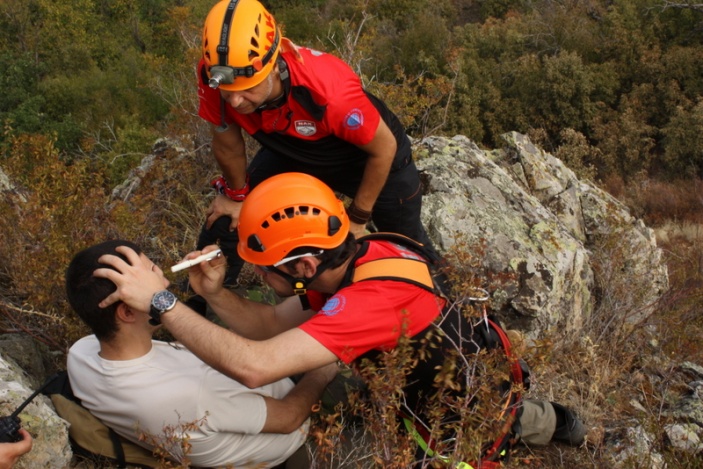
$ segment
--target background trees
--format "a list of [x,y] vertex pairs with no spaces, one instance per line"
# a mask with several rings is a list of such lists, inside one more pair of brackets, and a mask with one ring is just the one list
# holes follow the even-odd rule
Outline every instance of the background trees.
[[[487,146],[497,145],[501,134],[513,130],[540,136],[542,144],[554,150],[562,145],[561,131],[570,129],[584,136],[583,143],[598,151],[588,151],[599,180],[614,173],[625,179],[642,170],[661,178],[702,175],[700,99],[703,88],[703,12],[692,2],[669,3],[662,0],[611,1],[549,0],[359,0],[353,1],[291,0],[267,3],[289,36],[300,44],[331,51],[349,61],[372,91],[384,96],[403,119],[412,135],[461,133]],[[52,135],[64,158],[95,157],[113,161],[113,183],[139,159],[157,136],[175,132],[177,136],[198,134],[193,67],[199,53],[199,32],[212,0],[68,0],[64,2],[7,0],[0,7],[0,117],[5,131],[0,142],[6,147],[9,135],[32,134]]]

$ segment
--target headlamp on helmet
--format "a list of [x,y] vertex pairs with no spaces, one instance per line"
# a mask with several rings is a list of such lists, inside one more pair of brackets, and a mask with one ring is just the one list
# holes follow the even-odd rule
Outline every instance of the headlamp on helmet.
[[223,0],[212,8],[205,22],[203,33],[203,57],[206,63],[209,77],[208,85],[214,89],[219,88],[230,91],[238,91],[251,88],[262,82],[273,68],[280,50],[280,33],[273,17],[258,0]]

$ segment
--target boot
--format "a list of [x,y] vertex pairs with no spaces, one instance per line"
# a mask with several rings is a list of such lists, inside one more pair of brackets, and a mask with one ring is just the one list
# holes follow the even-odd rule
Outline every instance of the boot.
[[556,428],[552,437],[552,441],[558,441],[573,446],[578,446],[582,445],[585,439],[587,431],[581,420],[576,416],[574,412],[559,404],[552,402],[557,418]]

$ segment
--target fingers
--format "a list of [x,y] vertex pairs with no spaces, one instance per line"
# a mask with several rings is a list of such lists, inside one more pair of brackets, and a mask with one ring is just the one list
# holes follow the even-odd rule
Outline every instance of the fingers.
[[124,246],[116,247],[117,252],[125,257],[126,261],[119,256],[107,254],[100,257],[98,261],[106,267],[96,269],[93,273],[94,277],[104,278],[114,283],[117,289],[99,303],[99,307],[104,308],[112,305],[121,300],[130,306],[141,311],[148,311],[148,305],[154,293],[168,286],[168,281],[163,274],[162,270],[144,255],[137,254],[134,250]]
[[206,227],[208,230],[211,229],[212,225],[219,217],[220,216],[215,215],[215,212],[211,212],[207,214],[206,223]]
[[206,228],[210,229],[213,223],[221,217],[225,216],[229,216],[232,221],[229,228],[232,231],[236,230],[237,226],[238,218],[241,208],[241,202],[236,202],[229,199],[223,195],[219,195],[215,197],[206,211]]
[[106,308],[120,300],[120,296],[118,292],[116,291],[101,301],[98,305],[101,308]]
[[23,428],[20,428],[19,432],[23,439],[17,442],[19,454],[23,454],[30,451],[33,445],[33,439],[31,435],[28,431]]
[[[209,278],[212,278],[212,273],[221,267],[226,266],[227,261],[224,255],[221,254],[216,257],[212,259],[201,262],[196,266],[192,266],[195,268],[199,267],[204,274]],[[205,248],[201,251],[197,251],[193,253],[189,254],[190,258],[195,258],[200,253],[205,254],[219,248],[214,244],[213,247],[209,247]]]

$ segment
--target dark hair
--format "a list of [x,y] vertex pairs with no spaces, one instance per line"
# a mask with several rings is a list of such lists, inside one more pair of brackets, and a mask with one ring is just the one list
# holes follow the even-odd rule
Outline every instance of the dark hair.
[[[330,261],[330,264],[325,268],[335,268],[340,266],[356,252],[356,240],[354,235],[350,231],[343,243],[335,248],[323,250],[323,254],[315,257],[320,260],[323,265]],[[320,248],[312,247],[299,247],[292,250],[287,256],[294,256],[309,253],[316,253],[320,251]]]
[[115,250],[120,246],[125,246],[134,250],[139,255],[142,250],[134,243],[122,240],[110,240],[85,249],[76,254],[68,266],[66,273],[66,290],[69,303],[85,324],[89,326],[98,339],[108,341],[115,337],[117,330],[117,324],[115,316],[116,309],[120,302],[115,303],[105,308],[99,308],[99,303],[116,290],[116,285],[108,279],[93,276],[95,269],[112,267],[98,262],[99,258],[106,254],[116,255],[126,261],[126,257]]

